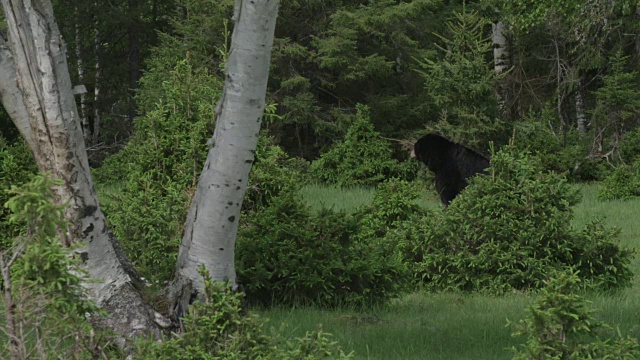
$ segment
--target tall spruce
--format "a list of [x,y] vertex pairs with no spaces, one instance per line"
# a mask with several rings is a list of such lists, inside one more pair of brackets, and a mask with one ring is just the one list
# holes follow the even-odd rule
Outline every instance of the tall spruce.
[[492,63],[487,55],[491,52],[491,40],[484,36],[484,29],[488,22],[476,11],[469,11],[464,7],[462,12],[455,12],[455,20],[447,23],[446,35],[437,35],[440,41],[438,45],[439,54],[436,58],[425,57],[421,63],[424,84],[430,100],[437,110],[439,118],[434,128],[458,142],[485,148],[490,140],[494,140],[502,134],[503,124],[499,117],[498,106],[494,90],[498,77],[492,69]]

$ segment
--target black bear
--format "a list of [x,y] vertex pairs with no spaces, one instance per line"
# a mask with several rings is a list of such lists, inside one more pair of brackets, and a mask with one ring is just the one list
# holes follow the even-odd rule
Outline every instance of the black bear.
[[429,170],[435,173],[435,186],[443,203],[447,206],[467,185],[467,179],[489,168],[490,162],[488,158],[462,145],[453,142],[437,134],[431,133],[424,136],[417,141],[414,146],[414,154],[417,159],[421,161],[427,166]]

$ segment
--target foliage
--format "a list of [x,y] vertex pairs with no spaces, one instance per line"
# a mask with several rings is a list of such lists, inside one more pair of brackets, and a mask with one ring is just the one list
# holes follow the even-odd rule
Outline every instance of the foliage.
[[486,56],[491,49],[491,42],[483,35],[483,28],[487,22],[478,12],[470,11],[463,7],[463,11],[454,13],[455,21],[447,22],[447,36],[437,35],[443,45],[437,45],[441,56],[437,59],[425,58],[420,64],[422,68],[421,74],[430,100],[437,109],[440,118],[434,129],[459,143],[486,148],[490,140],[499,140],[504,131],[502,122],[498,119],[499,115],[494,91],[497,79]]
[[366,305],[386,299],[397,294],[406,284],[408,274],[394,242],[383,239],[386,232],[394,228],[403,220],[411,218],[413,211],[419,211],[413,203],[416,193],[407,182],[391,182],[381,184],[375,196],[373,204],[352,215],[327,209],[312,213],[293,192],[286,192],[275,198],[269,206],[247,216],[245,225],[239,231],[237,246],[237,268],[239,281],[245,288],[250,301],[265,304],[290,304],[311,303],[319,306],[354,305]]
[[273,198],[277,197],[281,192],[294,191],[299,190],[304,179],[304,173],[309,165],[304,160],[292,158],[286,155],[280,147],[273,144],[273,139],[262,132],[258,139],[256,151],[256,158],[250,174],[249,183],[243,204],[243,211],[254,211],[262,207],[269,205]]
[[591,144],[586,143],[586,139],[575,131],[570,131],[564,135],[555,133],[549,125],[557,122],[557,117],[551,108],[547,106],[538,113],[530,111],[524,119],[514,125],[513,135],[513,143],[517,148],[528,151],[537,158],[545,170],[564,174],[570,179],[576,181],[590,181],[602,179],[608,171],[609,166],[604,164],[602,160],[588,156]]
[[[159,45],[152,48],[146,63],[147,69],[140,81],[140,88],[136,94],[136,101],[142,113],[147,113],[156,110],[159,100],[174,99],[168,103],[177,103],[187,118],[193,113],[197,113],[197,107],[214,106],[222,88],[221,80],[227,55],[231,28],[229,21],[233,8],[233,1],[227,0],[216,1],[212,0],[180,0],[169,17],[172,31],[158,33]],[[185,63],[194,69],[193,79],[188,73],[180,72],[182,77],[177,80],[173,74],[177,66]],[[198,83],[203,81],[210,82],[208,88]],[[176,86],[176,81],[184,84]]]
[[601,222],[592,222],[583,231],[571,228],[572,208],[578,201],[577,193],[560,175],[544,172],[538,162],[529,154],[508,146],[494,155],[489,175],[483,175],[473,178],[470,185],[443,212],[422,218],[423,224],[419,226],[404,226],[390,234],[403,244],[405,258],[417,262],[413,271],[418,279],[433,288],[452,288],[470,291],[484,289],[501,292],[513,289],[539,288],[552,271],[575,268],[585,282],[603,288],[615,288],[629,285],[632,278],[629,265],[632,252],[619,247],[617,240],[619,231],[605,228]]
[[[13,186],[9,193],[13,196],[4,204],[11,212],[9,221],[22,224],[26,227],[25,235],[14,238],[13,248],[1,251],[4,281],[10,276],[11,288],[3,286],[7,322],[11,311],[16,326],[20,327],[20,334],[8,334],[8,336],[20,336],[16,340],[24,351],[35,351],[40,357],[51,356],[62,356],[75,359],[90,358],[104,354],[105,338],[96,337],[93,329],[86,320],[87,315],[98,315],[98,308],[87,299],[81,284],[84,274],[78,265],[78,260],[71,255],[71,250],[63,246],[58,234],[66,232],[67,225],[64,219],[64,206],[52,204],[55,196],[51,188],[62,185],[62,181],[55,181],[46,176],[36,175],[31,181],[19,187]],[[6,303],[9,295],[14,305]],[[5,327],[5,331],[10,331],[11,327]]]
[[623,162],[629,164],[634,162],[640,159],[640,128],[637,128],[632,131],[626,132],[622,138],[619,143],[620,155]]
[[640,161],[636,161],[633,165],[619,165],[602,183],[598,196],[599,200],[607,200],[618,199],[627,200],[634,197],[640,196],[640,176],[639,172],[640,166]]
[[[220,95],[222,87],[220,80],[208,74],[206,70],[196,68],[186,60],[181,60],[165,75],[165,81],[155,91],[161,91],[162,95],[158,97],[153,109],[148,111],[146,115],[135,119],[135,132],[127,146],[118,153],[108,158],[102,168],[95,172],[96,180],[103,182],[117,182],[127,178],[131,171],[145,172],[156,169],[159,177],[166,176],[181,184],[195,184],[202,168],[207,150],[206,142],[213,130],[214,102]],[[149,76],[154,75],[151,69]],[[161,177],[157,181],[165,181]]]
[[280,104],[279,113],[283,118],[268,129],[288,153],[313,159],[337,139],[343,138],[348,125],[345,114],[353,113],[357,103],[367,103],[371,108],[371,121],[378,130],[389,136],[394,136],[409,129],[422,126],[426,107],[421,95],[424,91],[413,70],[416,65],[415,59],[423,56],[426,48],[432,47],[433,38],[430,33],[440,24],[445,15],[433,13],[443,7],[438,1],[428,0],[359,2],[350,0],[319,1],[315,0],[284,1],[280,9],[274,47],[269,89],[274,102]]
[[509,19],[514,25],[522,29],[533,27],[549,20],[549,16],[554,15],[558,15],[566,18],[578,14],[582,1],[550,0],[541,1],[537,0],[533,0],[518,1],[511,0],[503,2],[504,9],[506,13],[514,17]]
[[185,4],[186,18],[179,12],[174,16],[175,33],[161,35],[161,45],[154,50],[149,62],[149,68],[142,79],[137,99],[140,107],[146,114],[135,119],[135,130],[127,146],[116,154],[106,159],[103,166],[95,172],[97,183],[114,184],[123,190],[105,199],[103,206],[114,232],[121,240],[126,251],[143,276],[154,281],[168,280],[174,267],[188,205],[206,158],[208,147],[206,143],[212,134],[215,102],[221,94],[223,83],[211,65],[211,54],[219,54],[219,49],[206,41],[211,36],[223,36],[224,27],[216,20],[228,10],[229,2],[191,1]]
[[[0,136],[0,204],[4,204],[8,200],[11,195],[7,191],[13,186],[19,186],[27,182],[36,171],[35,164],[31,154],[24,142],[19,140],[14,144],[9,144]],[[0,207],[0,250],[4,250],[10,246],[14,238],[19,235],[23,228],[23,224],[9,221],[10,211],[7,207]]]
[[418,184],[393,179],[379,184],[373,196],[373,200],[371,204],[359,210],[356,215],[359,217],[360,229],[358,237],[365,240],[384,237],[389,230],[394,228],[402,222],[411,221],[415,221],[415,219],[425,212],[415,202],[419,194],[420,189]]
[[116,237],[120,239],[125,250],[132,262],[145,278],[155,282],[165,281],[171,278],[176,261],[190,198],[184,185],[168,177],[162,178],[155,169],[146,172],[131,171],[121,191],[107,195],[109,200],[102,203]]
[[515,324],[517,328],[513,335],[527,337],[527,342],[518,348],[513,349],[515,355],[513,359],[519,360],[550,359],[629,359],[637,359],[640,355],[640,346],[635,338],[625,338],[618,332],[617,336],[611,336],[603,337],[605,331],[611,327],[594,317],[594,312],[584,298],[576,293],[579,288],[580,278],[578,272],[563,272],[548,280],[544,281],[545,286],[539,299],[528,308],[528,317]]
[[133,359],[173,360],[212,359],[308,359],[351,359],[353,354],[345,354],[335,342],[331,341],[331,335],[321,330],[307,333],[303,338],[285,339],[275,335],[268,335],[265,331],[265,322],[256,315],[244,313],[242,302],[242,294],[233,291],[228,284],[212,281],[204,269],[201,273],[205,278],[205,295],[203,301],[194,303],[189,309],[188,315],[183,318],[184,332],[162,342],[146,341],[140,343]]
[[[136,118],[136,130],[129,144],[118,153],[106,159],[104,165],[95,172],[97,182],[121,184],[123,190],[102,203],[114,232],[122,242],[130,258],[144,277],[154,280],[168,280],[174,266],[190,195],[201,172],[207,152],[206,142],[211,133],[211,120],[214,116],[214,100],[219,94],[222,85],[218,79],[207,74],[207,70],[195,68],[184,59],[173,68],[158,90],[163,92],[154,109],[142,117]],[[152,70],[148,76],[155,76]]]
[[592,112],[594,120],[603,131],[607,130],[608,133],[613,133],[616,141],[620,139],[621,135],[625,132],[630,130],[637,125],[639,118],[637,114],[640,110],[640,91],[638,84],[640,79],[636,71],[629,72],[625,71],[629,56],[623,56],[622,52],[618,51],[610,59],[610,72],[602,78],[603,86],[595,91],[596,105]]
[[318,180],[343,186],[374,185],[392,177],[409,177],[411,174],[402,173],[403,169],[396,160],[392,159],[392,150],[386,141],[380,138],[380,134],[374,129],[370,121],[369,108],[359,104],[355,122],[349,128],[344,139],[338,142],[311,165],[311,175]]

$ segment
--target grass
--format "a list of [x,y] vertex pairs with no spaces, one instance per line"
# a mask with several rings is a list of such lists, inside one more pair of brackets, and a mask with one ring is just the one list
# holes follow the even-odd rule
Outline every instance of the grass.
[[[357,187],[348,189],[329,185],[319,185],[315,184],[303,187],[300,192],[302,196],[313,210],[318,210],[322,208],[332,208],[337,211],[343,210],[349,212],[368,204],[372,201],[373,197],[374,189],[370,188]],[[435,210],[443,207],[435,193],[431,191],[424,191],[418,199],[416,199],[416,203],[423,207]]]
[[[525,308],[535,300],[535,294],[514,293],[501,296],[474,294],[416,292],[391,302],[385,306],[363,312],[357,312],[347,309],[336,310],[300,309],[273,309],[262,311],[262,315],[271,319],[270,324],[287,335],[298,336],[321,325],[325,331],[330,331],[345,350],[355,351],[355,359],[510,359],[513,355],[508,349],[525,341],[511,336],[512,329],[506,326],[507,320],[516,321],[526,316]],[[640,226],[636,214],[640,213],[640,200],[602,202],[596,199],[598,185],[581,185],[582,200],[575,209],[574,225],[580,227],[596,218],[603,218],[607,225],[621,227],[621,245],[640,250]],[[637,276],[633,286],[613,294],[587,294],[598,318],[615,327],[624,335],[640,338],[640,277]],[[373,193],[371,189],[342,189],[318,186],[304,187],[302,194],[312,207],[317,209],[323,206],[350,211],[371,201]],[[436,209],[441,208],[436,197],[428,194],[417,201],[421,205]],[[634,273],[640,274],[640,260],[637,256],[630,265]]]

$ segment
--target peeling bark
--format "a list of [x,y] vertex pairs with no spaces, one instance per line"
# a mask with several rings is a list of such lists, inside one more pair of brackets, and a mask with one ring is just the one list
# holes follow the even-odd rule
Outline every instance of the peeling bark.
[[21,101],[27,111],[10,111],[13,122],[21,129],[28,123],[32,135],[24,134],[40,171],[52,174],[54,178],[62,179],[64,184],[54,189],[58,203],[69,204],[64,215],[72,226],[63,236],[67,242],[79,242],[83,244],[81,250],[85,269],[98,283],[85,283],[88,293],[98,305],[111,313],[107,319],[96,319],[124,337],[151,333],[159,336],[159,329],[154,320],[154,312],[145,302],[136,289],[138,276],[125,255],[121,245],[107,226],[105,217],[100,209],[92,180],[75,100],[73,96],[66,58],[66,49],[54,18],[50,0],[2,0],[9,36],[9,46],[13,60],[7,56],[8,51],[0,52],[1,78],[10,78],[12,64],[21,96],[3,96],[14,91],[12,81],[0,83],[3,105],[8,109],[19,109]]
[[236,237],[241,207],[245,193],[249,175],[254,159],[260,125],[264,110],[266,89],[278,6],[278,0],[258,0],[252,1],[236,0],[233,19],[235,23],[227,65],[227,74],[222,98],[218,104],[215,133],[209,143],[213,144],[209,151],[186,222],[186,226],[178,256],[176,278],[170,289],[173,316],[179,317],[186,312],[186,307],[197,295],[203,293],[204,284],[197,270],[204,265],[215,281],[228,281],[236,287],[236,277],[234,259]]
[[13,57],[8,46],[5,39],[0,36],[0,99],[9,115],[23,138],[30,148],[35,147],[35,141],[29,121],[28,113],[17,82],[17,76]]

